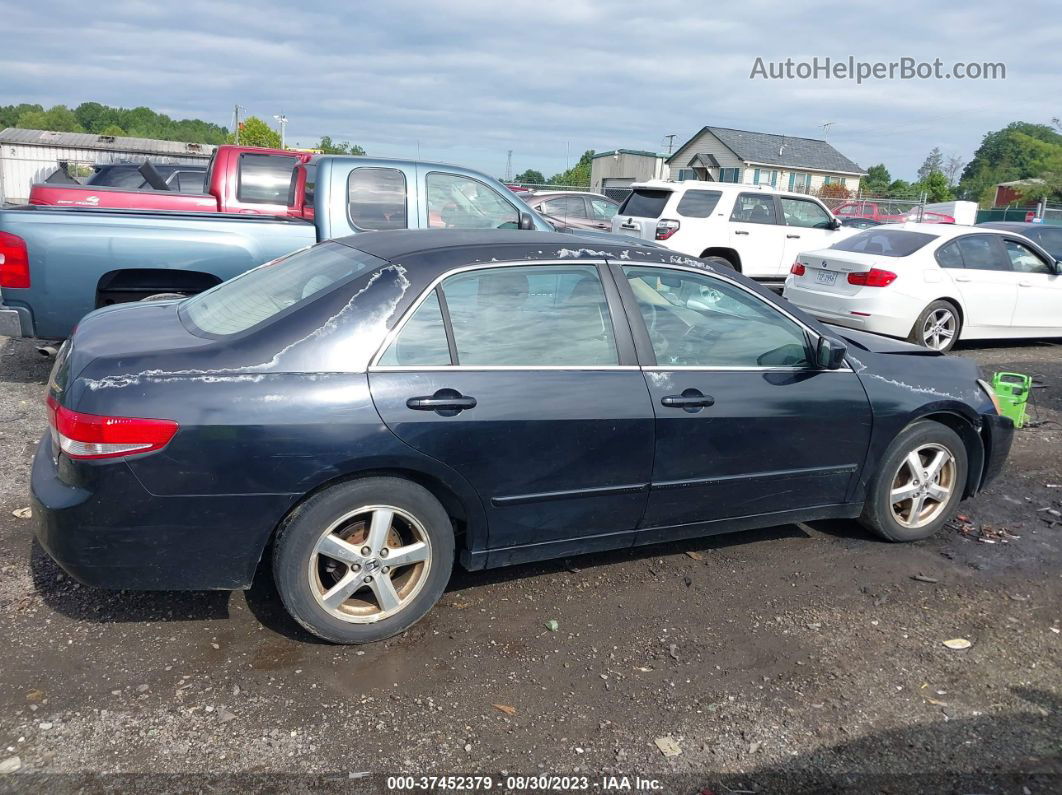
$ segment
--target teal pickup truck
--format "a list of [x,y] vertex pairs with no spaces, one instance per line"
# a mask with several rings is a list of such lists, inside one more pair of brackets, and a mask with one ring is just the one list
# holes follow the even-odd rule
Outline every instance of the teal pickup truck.
[[[194,294],[286,253],[322,240],[365,231],[432,228],[552,230],[552,226],[498,181],[469,169],[433,163],[322,155],[288,172],[288,213],[280,216],[30,206],[0,210],[0,335],[64,339],[84,315],[100,306],[151,297]],[[582,231],[577,235],[601,241],[614,236]],[[248,201],[263,191],[258,184],[248,187]]]

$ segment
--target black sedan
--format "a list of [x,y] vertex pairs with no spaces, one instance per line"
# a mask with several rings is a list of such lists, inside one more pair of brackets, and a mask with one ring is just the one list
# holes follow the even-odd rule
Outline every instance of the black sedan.
[[38,539],[63,568],[87,585],[133,589],[234,589],[248,587],[259,564],[269,565],[286,608],[309,631],[334,642],[366,642],[392,636],[424,616],[444,591],[456,556],[471,570],[826,517],[857,519],[887,540],[923,539],[943,526],[962,499],[975,494],[999,472],[1011,444],[1012,424],[999,416],[972,363],[889,339],[823,325],[724,265],[659,249],[604,244],[589,250],[564,233],[442,231],[367,233],[290,254],[189,299],[111,306],[86,316],[59,354],[48,387],[51,429],[37,450],[31,479]]
[[1041,223],[1006,221],[982,222],[976,226],[998,229],[1022,235],[1038,244],[1047,251],[1057,260],[1062,260],[1062,226]]

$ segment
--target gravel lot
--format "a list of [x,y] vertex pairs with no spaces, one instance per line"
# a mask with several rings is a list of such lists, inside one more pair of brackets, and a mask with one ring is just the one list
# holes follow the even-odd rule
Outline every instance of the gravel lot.
[[[1043,792],[1062,790],[1062,529],[1043,508],[1062,509],[1062,345],[968,346],[958,354],[974,358],[986,372],[1013,370],[1032,374],[1046,386],[1034,391],[1036,426],[1019,431],[1007,472],[990,490],[962,507],[972,533],[998,541],[999,527],[1018,537],[990,545],[953,529],[927,542],[901,546],[878,542],[848,521],[801,525],[474,574],[458,571],[438,608],[406,635],[372,647],[342,648],[315,642],[287,619],[265,581],[247,593],[128,593],[99,591],[74,584],[32,544],[31,522],[11,513],[26,505],[31,453],[46,424],[41,399],[49,365],[27,342],[0,338],[0,632],[6,650],[0,662],[0,771],[0,791],[206,789],[210,774],[217,789],[328,786],[331,790],[379,791],[385,780],[352,778],[351,773],[591,774],[590,789],[599,789],[601,772],[656,778],[666,792],[878,791]],[[973,642],[965,652],[944,648],[951,637]],[[656,741],[667,738],[681,753],[666,758]]]

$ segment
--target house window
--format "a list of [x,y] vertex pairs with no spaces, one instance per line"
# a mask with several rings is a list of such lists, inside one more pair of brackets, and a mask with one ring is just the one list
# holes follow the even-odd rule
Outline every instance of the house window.
[[741,169],[737,168],[721,168],[719,172],[719,182],[736,183],[740,183],[740,173]]
[[789,172],[788,190],[796,192],[805,192],[810,188],[811,178],[810,173],[798,172]]
[[753,171],[753,185],[771,185],[772,187],[777,185],[778,170],[757,169]]
[[693,180],[696,179],[696,171],[692,168],[681,168],[678,172],[677,181]]
[[838,184],[845,188],[846,185],[846,178],[841,177],[829,176],[824,177],[824,185]]

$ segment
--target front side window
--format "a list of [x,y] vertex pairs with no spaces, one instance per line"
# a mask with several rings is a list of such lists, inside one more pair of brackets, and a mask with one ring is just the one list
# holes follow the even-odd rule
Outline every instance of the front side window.
[[377,268],[387,264],[384,260],[335,242],[325,242],[307,249],[303,249],[253,269],[183,301],[180,310],[197,329],[209,335],[222,336],[241,332],[263,322],[335,285],[371,268]]
[[702,190],[688,190],[683,195],[676,209],[677,214],[685,217],[702,218],[709,217],[717,205],[722,195],[720,191]]
[[801,326],[765,302],[726,282],[698,273],[660,268],[643,268],[631,266],[624,269],[647,329],[658,365],[684,367],[715,367],[720,368],[809,367],[806,335]]
[[1045,227],[1036,231],[1034,236],[1032,232],[1028,235],[1048,251],[1051,255],[1057,259],[1062,259],[1062,229],[1058,228],[1049,228]]
[[407,190],[405,174],[400,169],[388,168],[363,167],[352,170],[348,178],[348,207],[349,219],[355,228],[363,230],[391,230],[407,228]]
[[619,364],[612,325],[603,288],[596,268],[592,266],[532,266],[482,269],[454,275],[443,281],[442,288],[452,328],[458,364],[464,366],[610,366]]
[[430,172],[426,178],[428,213],[428,226],[434,228],[482,229],[515,229],[519,227],[519,214],[515,206],[506,201],[499,193],[478,180],[454,174],[439,172]]
[[766,224],[773,224],[777,223],[773,198],[769,195],[746,193],[738,195],[730,220],[736,222]]
[[1005,245],[1013,270],[1020,273],[1035,273],[1050,274],[1054,272],[1053,268],[1029,247],[1017,241],[1007,239]]
[[831,228],[833,220],[829,213],[822,207],[813,201],[807,200],[781,197],[780,202],[786,225],[799,227],[825,229]]
[[265,203],[286,205],[292,172],[296,163],[296,158],[282,155],[273,155],[246,153],[240,155],[238,171],[238,182],[237,197],[239,201],[250,203]]

